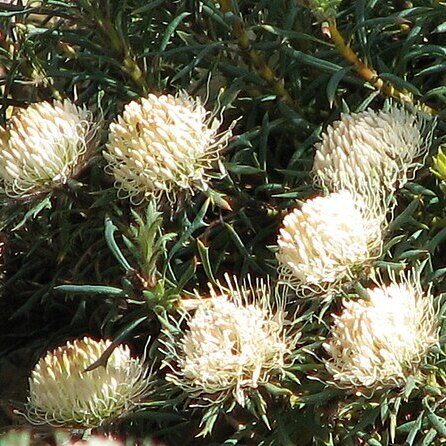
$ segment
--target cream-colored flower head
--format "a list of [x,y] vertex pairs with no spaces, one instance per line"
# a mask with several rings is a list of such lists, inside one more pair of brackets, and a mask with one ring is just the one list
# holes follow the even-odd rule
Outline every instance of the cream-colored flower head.
[[357,272],[373,258],[379,255],[382,247],[384,212],[376,213],[376,207],[371,206],[367,209],[366,203],[361,196],[355,196],[346,190],[307,200],[300,209],[295,209],[284,217],[278,238],[278,248],[277,257],[281,281],[296,289],[302,297],[307,293],[322,292],[336,289],[339,285],[354,278]]
[[337,384],[348,387],[371,387],[402,386],[410,375],[417,376],[419,364],[423,362],[429,349],[439,343],[439,321],[433,303],[433,298],[429,290],[424,292],[420,284],[419,276],[413,271],[397,279],[393,278],[391,285],[384,285],[368,290],[369,300],[345,300],[342,314],[334,316],[331,338],[324,346],[330,356],[326,366]]
[[191,398],[200,400],[202,404],[218,404],[232,395],[239,404],[244,406],[246,402],[246,391],[267,382],[272,374],[282,372],[285,366],[286,358],[297,341],[297,335],[289,334],[286,324],[283,299],[279,299],[273,306],[269,287],[261,280],[254,286],[247,284],[241,287],[235,285],[227,276],[227,287],[220,286],[216,289],[210,285],[210,297],[205,299],[199,298],[196,311],[186,311],[187,327],[184,332],[178,327],[177,333],[168,327],[163,330],[167,338],[163,341],[166,358],[164,362],[170,369],[166,379],[174,383],[188,393]]
[[432,128],[427,130],[426,119],[418,112],[412,112],[406,108],[394,105],[388,110],[374,111],[370,109],[359,113],[343,114],[340,120],[333,123],[322,136],[322,141],[316,145],[316,151],[313,168],[313,174],[318,185],[326,188],[331,191],[336,191],[341,189],[358,190],[365,184],[372,184],[391,192],[405,184],[409,173],[413,174],[427,153],[431,142]]
[[68,100],[60,101],[35,103],[20,111],[11,118],[6,127],[0,127],[0,189],[9,196],[16,198],[26,197],[35,193],[44,192],[65,183],[76,175],[83,167],[89,143],[93,137],[95,128],[92,122],[92,114],[84,108],[76,106]]
[[209,114],[199,101],[184,94],[175,96],[150,94],[145,98],[141,98],[126,105],[124,111],[110,127],[109,141],[104,156],[108,163],[106,170],[115,178],[115,186],[122,197],[129,197],[131,201],[137,203],[153,197],[158,198],[165,194],[170,201],[175,201],[178,193],[182,191],[193,193],[197,190],[203,191],[208,188],[209,170],[219,157],[219,151],[227,142],[231,134],[230,129],[220,135],[217,130],[220,124],[215,118],[212,122]]
[[67,426],[95,427],[120,416],[132,409],[148,388],[147,368],[140,359],[131,357],[129,347],[121,345],[114,349],[105,366],[99,366],[90,371],[85,370],[97,360],[112,343],[108,340],[97,341],[86,337],[66,344],[48,353],[39,360],[32,372],[29,382],[29,395],[25,417],[34,424],[48,424]]

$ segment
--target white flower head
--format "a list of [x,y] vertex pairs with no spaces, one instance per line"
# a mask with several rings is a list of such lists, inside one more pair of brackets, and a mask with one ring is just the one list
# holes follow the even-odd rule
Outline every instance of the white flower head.
[[393,276],[391,285],[381,285],[368,291],[369,300],[345,300],[342,314],[335,315],[330,339],[324,346],[331,358],[325,364],[337,384],[348,387],[369,387],[373,388],[404,385],[409,375],[417,375],[418,365],[425,360],[428,350],[439,342],[439,321],[433,303],[433,298],[430,291],[423,291],[418,274],[413,271],[405,275],[401,275],[399,282]]
[[104,156],[108,163],[106,170],[115,178],[115,185],[121,197],[129,197],[132,202],[138,203],[153,197],[158,198],[164,195],[171,201],[175,201],[179,191],[193,193],[197,190],[204,191],[208,188],[209,170],[218,159],[220,150],[226,145],[231,134],[231,130],[218,134],[220,122],[216,119],[211,120],[210,115],[198,100],[183,94],[175,96],[150,94],[146,97],[135,100],[126,105],[124,111],[110,127],[109,141]]
[[414,174],[419,164],[427,154],[431,141],[433,126],[428,126],[426,118],[419,112],[412,112],[408,109],[394,104],[388,111],[384,110],[374,111],[370,109],[362,112],[342,115],[340,120],[333,123],[322,136],[322,141],[316,145],[316,151],[313,168],[313,173],[316,183],[332,191],[343,189],[356,190],[366,183],[375,184],[391,192],[407,183],[409,173]]
[[232,395],[239,404],[244,406],[246,402],[246,392],[268,381],[272,374],[282,372],[286,364],[286,358],[297,341],[298,335],[290,335],[286,325],[283,299],[279,298],[274,307],[269,286],[262,281],[257,282],[254,287],[250,282],[241,287],[234,285],[235,281],[226,277],[227,287],[219,286],[217,289],[210,285],[210,298],[200,298],[195,312],[186,312],[187,328],[185,332],[178,327],[178,332],[174,332],[171,328],[164,328],[166,338],[163,342],[166,356],[165,364],[171,369],[166,378],[187,392],[191,398],[216,404],[225,400]]
[[90,142],[95,132],[95,126],[92,121],[92,114],[86,109],[75,105],[68,100],[60,101],[35,103],[20,111],[12,117],[5,127],[0,127],[0,189],[9,196],[16,198],[26,197],[35,193],[44,192],[65,183],[71,178],[75,177],[83,167]]
[[142,360],[131,357],[129,347],[121,344],[114,349],[105,366],[101,365],[90,371],[85,370],[96,362],[111,344],[109,340],[98,341],[87,337],[66,344],[44,355],[35,366],[29,380],[29,394],[26,413],[24,414],[29,421],[35,424],[49,424],[67,426],[96,427],[126,413],[135,406],[148,387],[147,369]]
[[323,292],[335,289],[346,281],[353,279],[358,271],[380,254],[382,245],[384,212],[376,213],[376,206],[367,207],[361,196],[355,196],[346,190],[307,200],[299,209],[295,209],[285,216],[279,233],[277,258],[279,265],[279,276],[283,282],[295,288],[303,296],[308,292]]

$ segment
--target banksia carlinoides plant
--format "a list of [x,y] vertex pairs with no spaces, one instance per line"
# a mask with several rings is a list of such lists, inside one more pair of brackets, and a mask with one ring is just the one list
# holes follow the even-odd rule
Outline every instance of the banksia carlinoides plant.
[[412,112],[405,108],[394,105],[388,110],[375,111],[370,109],[359,113],[343,114],[340,120],[333,123],[322,136],[322,141],[316,144],[316,151],[313,167],[313,174],[318,185],[333,191],[344,189],[360,191],[364,185],[368,184],[382,191],[392,192],[406,183],[409,175],[413,175],[419,164],[416,163],[426,155],[430,145],[432,131],[427,128],[426,120],[420,113]]
[[322,292],[335,289],[344,282],[353,279],[358,271],[380,254],[382,245],[384,212],[378,213],[373,205],[368,212],[361,196],[355,196],[346,190],[307,200],[300,208],[296,208],[284,217],[278,238],[278,248],[277,257],[281,281],[297,290],[300,295]]
[[95,127],[92,121],[92,114],[85,108],[76,106],[68,100],[60,101],[35,103],[20,111],[12,117],[5,127],[0,127],[0,190],[14,198],[21,198],[37,193],[45,192],[60,185],[64,184],[71,178],[75,177],[84,166],[90,142],[94,135]]
[[91,427],[96,427],[125,414],[135,406],[148,388],[149,382],[147,375],[147,369],[142,360],[131,357],[129,348],[123,345],[117,346],[107,361],[106,366],[101,365],[90,371],[85,370],[99,359],[112,342],[108,340],[97,341],[86,337],[82,339],[67,343],[42,357],[33,369],[29,382],[29,396],[25,416],[31,423],[38,424],[48,423],[53,425]]
[[342,314],[335,315],[330,339],[324,346],[331,358],[326,363],[327,369],[332,375],[335,383],[347,387],[370,387],[403,386],[409,376],[419,377],[419,365],[425,360],[428,350],[439,342],[439,320],[433,305],[433,298],[429,290],[423,292],[418,275],[413,271],[400,277],[398,281],[393,277],[391,285],[381,285],[368,291],[368,300],[345,300]]
[[210,285],[210,298],[198,299],[198,305],[195,311],[186,311],[187,327],[183,333],[179,328],[177,333],[170,328],[165,328],[164,351],[166,357],[164,362],[171,369],[166,378],[181,388],[200,404],[218,404],[232,396],[243,407],[246,403],[246,391],[254,389],[269,381],[271,375],[282,372],[286,364],[286,358],[297,341],[298,335],[289,333],[286,320],[283,301],[279,298],[273,304],[270,288],[262,280],[253,285],[248,283],[240,288],[234,281],[226,277],[227,287],[220,286],[216,288]]
[[[0,160],[0,367],[0,402],[25,394],[19,372],[29,370],[28,356],[52,339],[70,340],[86,333],[104,333],[137,348],[150,335],[150,368],[157,377],[134,399],[129,386],[122,391],[131,408],[97,403],[110,400],[101,386],[89,406],[83,383],[63,397],[64,418],[53,406],[44,410],[56,397],[42,397],[27,418],[62,425],[56,432],[67,432],[66,443],[77,440],[85,419],[94,435],[101,432],[130,444],[157,443],[187,446],[228,445],[425,445],[446,443],[446,109],[444,31],[446,1],[397,0],[195,1],[0,0]],[[418,278],[372,282],[378,277],[417,267],[422,261],[421,284],[432,284],[433,299],[418,291]],[[61,141],[80,141],[64,130],[73,121],[85,140],[78,159],[64,157]],[[90,381],[105,366],[88,367],[92,360],[84,360],[77,382]],[[59,98],[68,98],[108,124],[102,129],[91,123],[91,114],[72,105],[74,118]],[[410,294],[423,295],[404,306],[393,294]],[[439,340],[431,310],[432,299],[441,326]],[[426,303],[422,321],[417,329],[415,313]],[[252,275],[272,284],[242,281]],[[26,414],[26,398],[13,407]],[[2,233],[7,238],[2,268]],[[42,141],[57,141],[51,151]],[[104,354],[94,365],[106,363]],[[44,100],[57,102],[30,105]]]
[[145,98],[141,98],[126,105],[124,111],[110,127],[109,141],[104,156],[108,163],[106,170],[115,178],[115,185],[121,197],[129,197],[132,202],[137,203],[153,197],[158,198],[164,195],[171,201],[175,201],[179,192],[207,191],[210,175],[210,170],[219,158],[219,152],[227,142],[231,134],[230,130],[218,134],[219,120],[211,119],[210,115],[198,100],[183,94],[175,96],[150,94]]

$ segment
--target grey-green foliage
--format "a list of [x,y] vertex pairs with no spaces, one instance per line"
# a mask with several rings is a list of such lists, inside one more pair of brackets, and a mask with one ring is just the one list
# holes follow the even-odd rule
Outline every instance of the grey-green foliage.
[[[233,407],[229,413],[208,412],[185,405],[185,395],[163,383],[156,349],[160,323],[181,298],[197,289],[207,293],[206,282],[221,278],[224,272],[275,277],[274,245],[283,213],[314,194],[310,174],[314,145],[324,127],[345,112],[381,107],[387,98],[364,80],[322,31],[307,3],[294,0],[229,1],[167,0],[46,0],[23,7],[21,3],[0,5],[0,54],[1,118],[4,123],[11,109],[39,100],[68,97],[91,108],[101,122],[96,155],[77,183],[34,202],[2,200],[0,211],[1,227],[7,242],[0,354],[28,343],[48,348],[84,333],[128,340],[141,352],[149,335],[153,344],[149,354],[160,382],[156,396],[128,421],[110,428],[140,437],[157,436],[169,444],[354,445],[426,445],[446,442],[445,363],[443,344],[431,354],[424,369],[428,383],[408,382],[406,389],[391,389],[364,397],[323,384],[329,377],[321,361],[331,313],[340,311],[339,301],[321,304],[310,300],[291,307],[296,316],[296,328],[302,332],[291,369],[257,392],[257,404],[247,408]],[[209,196],[197,195],[173,212],[167,202],[162,209],[163,219],[151,208],[132,209],[129,203],[116,197],[111,179],[104,174],[100,153],[107,138],[107,127],[127,102],[150,91],[175,93],[182,89],[207,99],[207,109],[224,112],[223,128],[238,118],[233,140],[223,154],[228,177],[214,182]],[[407,91],[439,113],[432,154],[444,139],[446,5],[439,1],[346,0],[337,5],[336,26],[359,57],[396,88]],[[426,262],[422,275],[425,285],[432,284],[441,318],[444,314],[446,214],[445,188],[429,171],[430,157],[425,168],[396,197],[398,204],[386,238],[386,250],[378,265],[398,269]],[[210,434],[204,439],[195,439],[202,417]],[[231,3],[232,11],[222,9]]]

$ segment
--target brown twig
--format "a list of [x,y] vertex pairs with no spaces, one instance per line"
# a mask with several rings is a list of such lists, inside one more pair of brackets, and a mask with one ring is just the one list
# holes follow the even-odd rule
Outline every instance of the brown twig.
[[339,31],[334,18],[329,18],[326,23],[328,25],[324,29],[325,34],[328,35],[342,56],[355,67],[356,71],[364,80],[372,85],[378,90],[387,96],[392,97],[403,103],[408,103],[413,105],[425,112],[435,115],[437,114],[436,110],[414,99],[413,94],[405,90],[400,90],[388,82],[384,81],[374,69],[366,65],[346,42],[344,38]]
[[[261,54],[252,47],[252,43],[246,30],[245,23],[241,17],[237,17],[232,26],[233,33],[237,39],[238,45],[248,60],[248,63],[255,67],[258,73],[268,84],[275,94],[279,97],[289,106],[295,109],[296,105],[288,91],[285,89],[283,79],[280,79],[271,68],[267,64]],[[230,13],[235,14],[235,12],[232,0],[217,0],[223,13]]]

